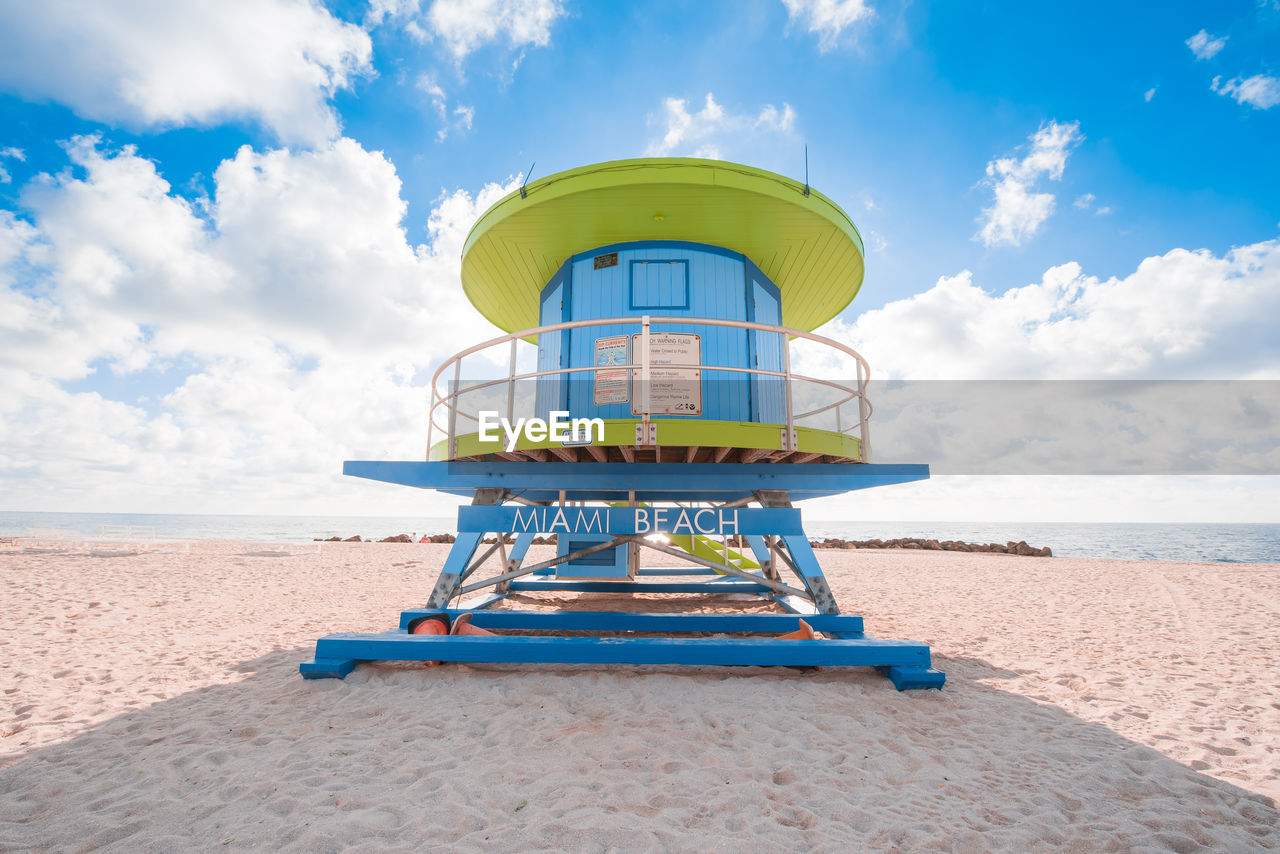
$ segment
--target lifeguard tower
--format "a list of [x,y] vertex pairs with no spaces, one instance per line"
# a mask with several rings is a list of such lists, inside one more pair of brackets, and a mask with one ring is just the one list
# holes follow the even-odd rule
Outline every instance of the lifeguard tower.
[[[507,333],[447,359],[433,377],[426,462],[345,462],[344,474],[471,497],[471,505],[459,508],[457,539],[424,607],[403,612],[396,630],[374,635],[338,634],[319,639],[314,659],[299,668],[307,678],[342,677],[367,660],[747,665],[874,666],[900,689],[942,686],[923,643],[867,638],[861,617],[841,614],[803,529],[794,501],[928,478],[927,466],[870,463],[868,366],[853,349],[811,331],[846,308],[864,281],[864,250],[857,228],[835,203],[803,184],[760,169],[718,161],[654,158],[588,165],[530,183],[496,203],[477,221],[464,246],[461,275],[464,290],[479,312]],[[628,594],[750,594],[771,602],[775,613],[636,613],[629,611],[536,611],[507,609],[510,594],[552,591]],[[416,634],[423,620],[464,623],[495,634]],[[556,558],[526,560],[536,536],[556,535]],[[679,559],[680,567],[645,565],[653,551]],[[778,639],[799,627],[799,616],[819,637]],[[822,377],[801,371],[805,364],[823,364]]]

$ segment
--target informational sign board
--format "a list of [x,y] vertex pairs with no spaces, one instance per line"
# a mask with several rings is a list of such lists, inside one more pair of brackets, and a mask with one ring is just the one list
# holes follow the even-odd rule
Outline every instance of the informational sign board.
[[[664,368],[665,365],[701,365],[701,339],[697,333],[651,333],[649,337],[650,345],[650,372],[649,409],[652,414],[697,416],[702,414],[702,393],[701,370],[693,368]],[[641,370],[632,371],[633,382],[637,383],[637,391],[632,402],[631,411],[633,415],[643,415],[642,390],[640,386]],[[636,363],[640,363],[642,334],[633,334],[632,339],[633,351],[637,353]]]
[[626,403],[629,399],[629,390],[627,370],[599,370],[599,368],[628,365],[628,335],[597,338],[595,345],[595,364],[598,369],[594,372],[593,391],[594,405]]
[[565,433],[565,437],[562,441],[562,445],[566,447],[575,446],[585,446],[593,444],[593,434],[591,424],[577,424]]

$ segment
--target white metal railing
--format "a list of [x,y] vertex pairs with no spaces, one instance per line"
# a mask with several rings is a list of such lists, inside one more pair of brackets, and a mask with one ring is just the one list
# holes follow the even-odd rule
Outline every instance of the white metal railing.
[[[478,423],[478,418],[460,408],[461,397],[506,384],[506,415],[509,422],[514,420],[516,382],[556,375],[568,375],[603,370],[639,372],[641,420],[647,430],[651,417],[650,382],[653,369],[650,357],[650,327],[655,324],[726,327],[780,334],[782,338],[782,372],[759,368],[709,364],[663,364],[657,367],[662,371],[695,370],[777,377],[783,379],[787,442],[791,442],[797,421],[835,410],[836,433],[848,434],[857,429],[859,436],[860,462],[870,462],[869,420],[873,409],[866,395],[870,367],[859,353],[835,340],[793,328],[745,321],[648,315],[571,321],[525,329],[488,340],[453,355],[438,368],[431,379],[431,403],[428,414],[428,454],[436,430],[442,431],[449,440],[448,459],[456,457],[459,417]],[[641,336],[639,362],[622,365],[565,367],[546,370],[517,372],[517,346],[520,340],[552,332],[590,327],[615,325],[639,326]],[[793,373],[791,365],[791,338],[804,339],[835,350],[853,359],[856,366],[856,380],[852,386],[842,382]],[[500,378],[472,383],[462,388],[461,366],[463,359],[508,342],[510,349],[507,374]],[[795,412],[793,383],[809,383],[836,390],[840,399],[800,413]],[[845,427],[840,408],[853,399],[857,401],[858,418]],[[439,380],[452,366],[452,390],[439,388]],[[447,412],[447,425],[436,423],[437,412],[443,405]]]

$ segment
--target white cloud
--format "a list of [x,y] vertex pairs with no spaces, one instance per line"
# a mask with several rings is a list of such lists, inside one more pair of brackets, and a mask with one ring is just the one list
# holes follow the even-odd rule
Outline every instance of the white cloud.
[[453,114],[456,118],[458,126],[463,130],[467,131],[471,130],[475,113],[474,107],[463,105],[459,105],[454,108]]
[[421,8],[421,0],[370,0],[369,7],[365,20],[366,25],[370,27],[378,26],[388,19],[407,17],[418,14]]
[[[369,491],[336,475],[341,458],[421,458],[425,442],[426,378],[442,357],[497,332],[465,302],[457,276],[461,246],[478,213],[514,186],[488,185],[476,196],[460,191],[442,197],[428,219],[428,243],[414,244],[405,237],[399,177],[385,157],[345,138],[306,153],[243,149],[215,170],[215,197],[198,206],[176,196],[150,163],[131,149],[105,152],[98,140],[86,137],[67,146],[83,176],[44,177],[24,190],[25,218],[0,212],[0,411],[0,490],[14,505],[58,509],[116,507],[203,512],[307,512],[343,506],[356,513]],[[148,403],[68,390],[67,383],[101,372],[142,378],[165,368],[175,372],[168,388]]]
[[1238,103],[1247,104],[1256,109],[1266,110],[1280,103],[1280,78],[1257,74],[1248,78],[1237,77],[1225,83],[1221,83],[1221,77],[1215,77],[1212,83],[1212,89],[1217,93],[1234,98]]
[[[1272,320],[1280,309],[1280,239],[1237,248],[1223,255],[1178,249],[1145,260],[1129,275],[1105,280],[1086,275],[1076,263],[1052,268],[1038,282],[997,295],[981,288],[969,272],[942,278],[928,291],[865,313],[851,322],[835,320],[817,331],[854,347],[868,359],[873,379],[981,380],[1237,378],[1280,379],[1280,343],[1275,340]],[[1229,470],[1233,462],[1274,472],[1274,395],[1254,407],[1273,420],[1250,426],[1252,437],[1263,436],[1268,458],[1257,460],[1243,434],[1220,426],[1253,412],[1238,400],[1191,398],[1178,405],[1179,388],[1112,389],[1117,409],[1094,421],[1036,423],[1046,412],[1060,416],[1063,403],[1037,407],[1034,395],[1054,395],[1054,388],[1035,383],[1011,406],[1008,392],[994,388],[1000,404],[982,408],[971,397],[1001,384],[924,383],[925,390],[880,385],[873,388],[872,446],[879,461],[951,462],[953,472],[990,464],[998,472],[1001,459],[1048,460],[1041,471],[1063,471],[1063,451],[1075,453],[1081,472],[1098,471],[1113,460],[1124,471],[1143,464],[1155,471],[1184,469],[1198,459],[1168,459],[1190,435],[1218,437],[1194,453]],[[1105,477],[1020,475],[941,477],[886,492],[870,505],[855,494],[812,504],[814,518],[1131,521],[1262,520],[1280,492],[1280,477]],[[807,376],[850,377],[850,368],[797,341],[793,349],[792,369]],[[1133,426],[1142,412],[1153,412],[1162,418]],[[1097,455],[1082,447],[1081,434],[1097,442]],[[1135,412],[1130,406],[1138,390],[1146,403]],[[1151,394],[1174,400],[1151,406]],[[997,439],[1036,437],[995,446]],[[949,395],[960,395],[959,404],[948,408]],[[953,425],[962,412],[970,420]]]
[[[25,154],[22,150],[15,147],[7,147],[0,150],[0,161],[6,159],[14,159],[20,161],[25,161]],[[10,174],[4,166],[2,162],[0,162],[0,183],[11,183],[12,179]]]
[[1149,103],[1153,98],[1157,90],[1157,87],[1152,87],[1144,93],[1144,101]]
[[1031,148],[1024,158],[1006,157],[989,162],[986,169],[989,184],[993,187],[994,205],[984,209],[979,237],[986,246],[1008,245],[1018,246],[1036,234],[1054,210],[1055,198],[1052,194],[1033,191],[1040,179],[1060,180],[1071,150],[1083,140],[1077,121],[1065,125],[1051,120],[1030,137]]
[[544,47],[550,44],[552,25],[566,13],[560,0],[433,0],[424,11],[422,0],[373,0],[367,20],[368,25],[375,26],[389,20],[397,21],[412,35],[421,41],[441,40],[457,61],[485,45],[505,40],[507,47],[521,49],[532,46]]
[[112,3],[3,4],[0,8],[0,85],[27,98],[58,101],[90,119],[148,128],[195,124],[204,125],[242,118],[258,121],[285,142],[313,144],[336,136],[340,123],[327,101],[332,92],[350,86],[355,77],[371,72],[371,41],[362,28],[340,21],[312,0],[223,0],[213,3],[177,4],[163,0],[122,0]]
[[757,129],[762,129],[785,133],[789,133],[794,125],[795,114],[793,108],[788,104],[784,103],[783,108],[780,112],[774,105],[769,104],[762,108],[755,121],[753,127]]
[[826,53],[837,46],[844,31],[860,21],[871,17],[875,13],[865,0],[783,0],[789,16],[789,24],[797,23],[805,28],[807,32],[819,34],[819,52]]
[[[1091,193],[1086,193],[1076,198],[1073,203],[1074,207],[1081,210],[1089,210],[1093,205],[1097,198]],[[1112,207],[1105,205],[1097,207],[1094,211],[1095,215],[1103,216],[1112,213]]]
[[[1280,311],[1280,239],[1236,248],[1219,257],[1206,250],[1177,249],[1144,260],[1135,271],[1122,278],[1101,279],[1087,275],[1076,262],[1049,268],[1040,281],[996,295],[980,287],[968,271],[939,279],[934,288],[863,314],[851,323],[835,320],[821,332],[849,343],[869,360],[876,376],[944,379],[1280,378],[1280,341],[1274,336],[1273,319]],[[818,363],[798,371],[823,370]]]
[[1203,29],[1185,41],[1197,60],[1207,60],[1212,58],[1224,48],[1229,37],[1216,37],[1209,34]]
[[475,111],[472,106],[457,104],[450,111],[447,95],[431,75],[421,75],[416,86],[429,97],[433,110],[437,115],[440,125],[436,135],[437,142],[443,142],[451,131],[469,131],[472,126]]
[[662,136],[649,142],[646,153],[651,156],[664,156],[674,154],[690,154],[696,157],[720,159],[722,141],[733,137],[760,132],[788,134],[793,130],[796,116],[794,109],[785,102],[780,110],[774,104],[767,104],[754,113],[731,113],[715,101],[713,94],[708,92],[701,110],[690,114],[686,99],[670,97],[664,99],[662,120],[663,128]]

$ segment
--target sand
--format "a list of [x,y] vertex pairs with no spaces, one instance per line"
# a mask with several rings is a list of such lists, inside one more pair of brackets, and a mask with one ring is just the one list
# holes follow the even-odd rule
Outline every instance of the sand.
[[[392,628],[401,608],[424,603],[447,546],[328,543],[320,554],[282,556],[242,543],[204,540],[185,555],[0,554],[0,698],[0,850],[421,850],[749,851],[760,850],[1125,851],[1262,850],[1280,847],[1280,642],[1280,567],[1028,558],[950,553],[847,551],[818,553],[844,611],[865,615],[869,634],[927,641],[949,681],[943,691],[899,692],[871,670],[363,664],[345,680],[303,681],[296,671],[320,634]],[[524,597],[518,606],[618,607],[606,597]],[[655,597],[640,609],[672,608],[671,597]]]

